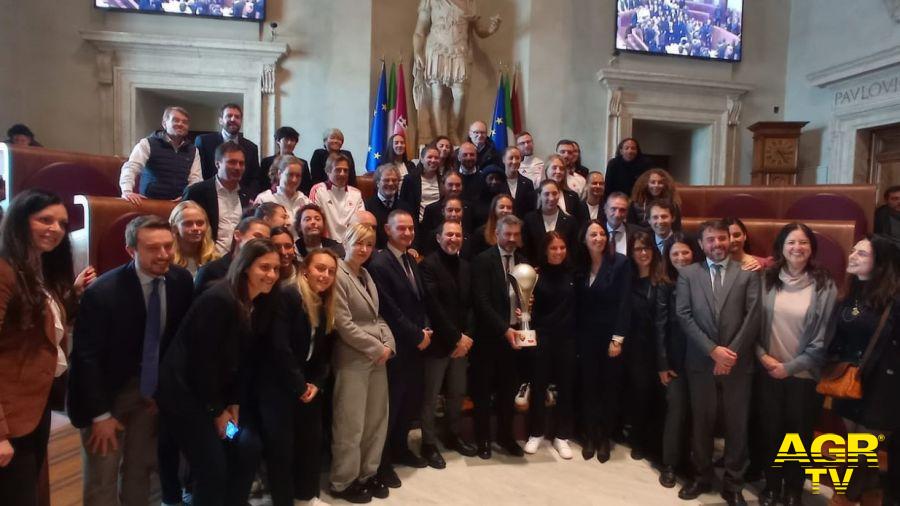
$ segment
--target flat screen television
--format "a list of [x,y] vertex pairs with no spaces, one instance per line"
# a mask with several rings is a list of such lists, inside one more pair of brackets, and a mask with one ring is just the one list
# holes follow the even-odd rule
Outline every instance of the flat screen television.
[[744,0],[617,0],[616,27],[616,50],[635,53],[669,55],[720,61],[740,61],[742,53],[742,17]]
[[224,19],[261,22],[265,20],[266,0],[92,0],[95,8],[112,11],[133,12],[180,16],[189,16]]

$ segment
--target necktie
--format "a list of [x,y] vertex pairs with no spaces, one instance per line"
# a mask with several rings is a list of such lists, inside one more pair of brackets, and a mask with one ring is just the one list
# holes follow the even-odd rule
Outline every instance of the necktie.
[[611,245],[612,243],[613,248],[615,248],[618,231],[617,229],[610,229],[608,233],[610,239]]
[[391,198],[387,198],[389,199],[385,199],[385,205],[387,209],[393,209],[393,199]]
[[140,393],[146,398],[152,398],[156,390],[158,378],[159,354],[159,349],[161,326],[161,304],[159,292],[160,278],[155,278],[152,282],[152,288],[148,299],[143,346],[140,382]]
[[711,264],[714,271],[713,291],[714,297],[717,299],[723,283],[723,266],[719,264]]
[[509,274],[510,270],[510,265],[511,255],[505,254],[507,255],[503,255],[504,269],[507,274]]
[[404,253],[402,256],[405,271],[409,281],[415,294],[417,298],[420,298],[420,295],[417,283],[411,267],[409,254]]

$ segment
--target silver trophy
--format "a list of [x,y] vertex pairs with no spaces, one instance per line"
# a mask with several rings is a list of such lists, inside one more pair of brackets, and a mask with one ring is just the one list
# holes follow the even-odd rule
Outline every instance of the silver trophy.
[[537,345],[536,334],[534,330],[530,329],[530,324],[531,315],[529,309],[529,303],[531,299],[537,282],[538,276],[535,270],[531,265],[525,263],[521,263],[514,266],[509,274],[516,282],[516,290],[518,295],[521,314],[521,330],[517,331],[518,344],[523,347],[532,347]]

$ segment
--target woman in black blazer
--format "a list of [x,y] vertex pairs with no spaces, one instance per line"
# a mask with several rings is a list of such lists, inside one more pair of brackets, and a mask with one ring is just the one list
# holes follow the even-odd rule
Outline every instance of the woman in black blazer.
[[664,253],[668,281],[657,285],[656,307],[654,314],[657,372],[660,382],[665,389],[666,410],[664,420],[662,444],[662,466],[659,481],[664,488],[673,488],[676,483],[675,469],[687,461],[688,453],[688,418],[690,407],[684,364],[687,347],[687,340],[676,315],[675,285],[679,271],[702,257],[696,250],[697,243],[680,232],[676,232],[673,242]]
[[532,395],[528,418],[530,429],[530,436],[524,448],[525,453],[535,454],[544,438],[546,414],[545,401],[548,385],[552,383],[556,385],[556,401],[553,415],[556,432],[552,445],[562,459],[572,459],[572,454],[568,441],[572,432],[574,383],[576,366],[575,323],[575,285],[573,268],[569,261],[566,238],[559,231],[549,231],[540,246],[539,275],[534,292],[534,304],[531,312],[533,325],[537,335],[537,346],[534,350],[534,364],[532,380]]
[[610,456],[609,436],[618,419],[619,394],[622,388],[623,365],[621,355],[622,347],[630,322],[631,300],[625,294],[630,293],[632,276],[628,259],[614,250],[610,245],[604,224],[597,220],[590,220],[582,237],[587,252],[582,271],[576,279],[577,298],[576,313],[576,326],[577,346],[581,362],[582,384],[584,403],[582,407],[584,438],[582,455],[585,460],[593,458],[595,451],[599,462],[607,462]]
[[271,323],[277,297],[270,293],[278,280],[280,262],[278,252],[268,239],[253,239],[243,246],[237,254],[224,280],[212,286],[196,299],[184,319],[162,362],[159,375],[159,413],[172,428],[192,470],[194,504],[241,505],[246,504],[261,452],[256,426],[256,408],[250,394],[262,346],[260,340]]
[[545,163],[545,169],[544,180],[551,180],[556,181],[560,189],[560,201],[559,206],[564,212],[576,219],[576,223],[583,224],[589,221],[584,218],[582,204],[578,194],[569,188],[566,181],[568,175],[565,162],[560,155],[555,154],[551,154]]
[[[414,221],[419,224],[424,216],[424,210],[427,205],[440,200],[442,190],[441,186],[440,161],[440,151],[435,147],[429,146],[424,149],[422,161],[422,170],[410,173],[403,177],[399,198],[407,203],[415,212],[413,213]],[[417,233],[424,233],[430,231],[418,230]]]
[[657,366],[656,330],[654,316],[661,287],[669,283],[660,253],[650,232],[639,230],[629,237],[633,271],[631,297],[631,321],[628,341],[624,346],[624,358],[627,381],[627,406],[633,430],[630,435],[631,457],[639,461],[649,454],[659,455],[662,436],[662,425],[657,408],[662,406],[662,392],[658,381]]
[[504,194],[500,194],[495,196],[491,202],[489,215],[485,224],[477,227],[471,236],[470,244],[467,252],[460,252],[468,259],[473,258],[490,247],[497,245],[496,228],[497,221],[504,216],[513,214],[514,208],[514,201],[510,195]]
[[348,184],[356,188],[356,177],[355,164],[351,152],[341,149],[344,143],[344,136],[340,129],[332,128],[325,131],[323,138],[323,148],[319,148],[315,150],[310,160],[310,169],[311,181],[305,194],[309,195],[309,191],[315,184],[329,180],[324,169],[327,161],[330,155],[340,153],[347,157],[349,161],[349,177]]
[[526,255],[533,263],[537,263],[538,259],[541,255],[540,247],[546,234],[550,231],[556,231],[563,237],[570,252],[574,253],[574,248],[577,241],[576,237],[578,227],[576,219],[562,211],[559,207],[559,203],[562,197],[561,187],[556,181],[548,179],[542,182],[539,191],[540,203],[537,210],[531,212],[524,218],[523,233],[523,242]]
[[319,496],[323,430],[323,391],[331,372],[330,362],[334,336],[334,286],[338,261],[336,254],[326,249],[315,249],[303,259],[294,285],[282,289],[267,348],[263,356],[267,366],[260,370],[260,392],[261,433],[264,444],[270,492],[274,506],[293,506],[294,500],[311,501]]

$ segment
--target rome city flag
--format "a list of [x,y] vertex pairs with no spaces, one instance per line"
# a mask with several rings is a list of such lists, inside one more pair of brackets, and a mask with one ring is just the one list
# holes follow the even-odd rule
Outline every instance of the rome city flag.
[[406,139],[407,135],[408,119],[405,85],[405,78],[402,63],[400,63],[397,71],[396,84],[395,113],[392,125],[393,129],[393,134],[402,134]]
[[387,99],[385,66],[383,62],[375,104],[373,110],[366,165],[366,170],[370,172],[374,171],[381,163],[381,159],[385,153],[388,107],[387,106]]

